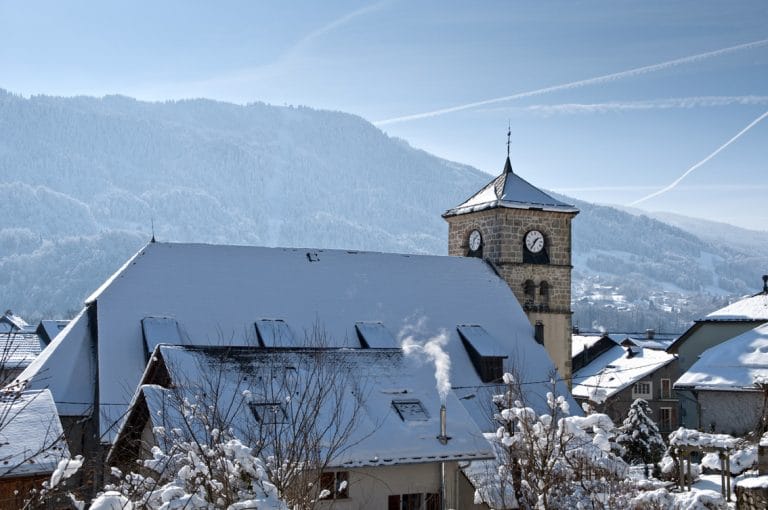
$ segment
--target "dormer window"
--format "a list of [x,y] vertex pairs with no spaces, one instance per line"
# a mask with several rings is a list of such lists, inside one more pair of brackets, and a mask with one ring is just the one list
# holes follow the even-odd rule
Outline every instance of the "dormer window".
[[503,352],[499,344],[482,326],[476,325],[460,325],[457,329],[467,352],[482,382],[487,383],[497,381],[501,379],[503,375],[503,361],[507,356]]
[[297,343],[287,323],[281,319],[259,319],[255,323],[259,345],[262,347],[272,348],[277,347],[297,347]]

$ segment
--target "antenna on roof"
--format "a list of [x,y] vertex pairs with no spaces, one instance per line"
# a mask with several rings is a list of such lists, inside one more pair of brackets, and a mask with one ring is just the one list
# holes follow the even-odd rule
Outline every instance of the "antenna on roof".
[[154,221],[152,216],[151,218],[151,230],[152,234],[151,238],[150,243],[155,243],[156,241],[154,227]]

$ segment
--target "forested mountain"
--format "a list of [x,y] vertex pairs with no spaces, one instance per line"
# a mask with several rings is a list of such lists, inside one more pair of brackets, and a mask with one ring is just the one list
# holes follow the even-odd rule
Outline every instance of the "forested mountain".
[[[158,240],[360,249],[445,254],[447,226],[439,215],[484,185],[491,177],[475,169],[438,158],[389,137],[360,117],[338,112],[319,111],[304,107],[277,107],[259,103],[241,106],[205,100],[147,103],[120,96],[62,98],[39,96],[26,99],[0,90],[0,236],[0,304],[30,318],[67,315],[81,306],[83,298],[151,237],[152,223]],[[574,221],[575,280],[577,323],[623,329],[610,323],[615,316],[626,328],[656,327],[660,318],[685,321],[699,312],[684,306],[709,308],[723,296],[753,291],[760,274],[768,268],[768,248],[754,250],[724,247],[647,217],[637,217],[614,209],[578,202],[582,212]],[[679,309],[652,308],[649,316],[618,309],[626,304],[647,302],[654,291],[680,292]],[[595,298],[596,289],[608,296],[608,301]]]

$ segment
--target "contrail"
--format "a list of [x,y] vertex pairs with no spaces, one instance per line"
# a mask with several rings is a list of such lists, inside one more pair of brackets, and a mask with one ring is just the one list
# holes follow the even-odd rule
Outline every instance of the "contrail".
[[659,190],[629,204],[631,206],[639,204],[669,191],[674,188],[686,177],[695,170],[706,163],[752,128],[753,127],[768,116],[768,111],[766,111],[756,119],[725,143],[705,158],[691,167],[669,185]]
[[761,46],[768,44],[768,38],[751,42],[659,63],[596,77],[543,88],[531,91],[509,95],[426,112],[377,121],[372,124],[379,126],[438,116],[496,103],[540,95],[553,92],[572,89],[590,85],[608,82],[657,71],[673,67],[723,55],[734,52]]

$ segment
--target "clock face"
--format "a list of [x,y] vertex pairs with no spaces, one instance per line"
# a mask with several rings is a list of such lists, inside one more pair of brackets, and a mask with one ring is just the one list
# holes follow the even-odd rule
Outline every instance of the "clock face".
[[544,237],[542,233],[536,230],[532,230],[527,233],[524,240],[526,248],[532,253],[537,253],[541,252],[544,247]]
[[474,230],[470,233],[469,240],[469,247],[471,251],[478,251],[482,243],[482,238],[480,233],[478,230]]

